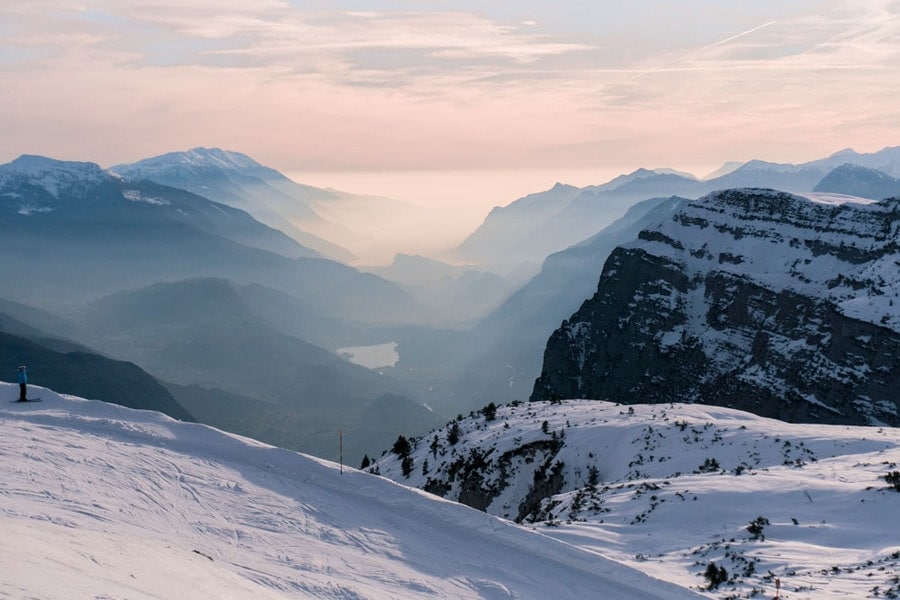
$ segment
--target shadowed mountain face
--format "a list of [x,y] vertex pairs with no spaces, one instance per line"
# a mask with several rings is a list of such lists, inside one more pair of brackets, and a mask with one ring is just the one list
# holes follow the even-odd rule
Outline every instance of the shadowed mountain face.
[[798,196],[767,190],[728,190],[687,204],[669,219],[640,233],[638,241],[616,249],[604,266],[597,292],[552,335],[545,350],[542,376],[535,382],[533,400],[561,397],[606,399],[628,403],[689,401],[733,407],[788,421],[900,425],[900,407],[896,391],[900,385],[900,279],[900,203],[897,199],[868,204],[819,204]]
[[885,198],[900,196],[900,180],[878,170],[847,164],[834,169],[819,182],[813,190],[814,192],[835,193],[877,200]]
[[[177,402],[163,385],[133,363],[109,359],[86,350],[60,350],[64,346],[75,347],[71,344],[44,339],[39,343],[0,331],[0,364],[9,365],[9,374],[2,379],[15,380],[15,365],[27,365],[30,384],[50,388],[86,398],[102,400],[133,408],[159,411],[179,420],[194,421],[192,415]],[[47,346],[58,346],[54,350]]]
[[247,246],[281,254],[289,258],[318,257],[317,253],[297,243],[279,231],[263,225],[244,212],[185,191],[145,181],[132,181],[113,176],[93,164],[58,161],[36,156],[24,156],[0,167],[0,187],[3,191],[2,213],[8,224],[35,231],[63,231],[67,228],[80,228],[68,232],[70,237],[87,237],[100,234],[110,235],[109,225],[117,225],[123,229],[119,236],[158,233],[161,240],[168,240],[165,233],[179,226],[212,236],[222,237]]
[[[264,440],[332,457],[334,432],[344,428],[356,440],[347,447],[370,453],[390,443],[402,427],[433,426],[433,412],[412,399],[411,388],[343,359],[328,350],[355,343],[377,324],[416,321],[420,305],[399,287],[376,276],[319,257],[278,231],[260,224],[246,213],[181,189],[113,176],[93,164],[60,162],[38,157],[24,157],[0,168],[0,225],[8,233],[0,238],[0,272],[8,297],[26,304],[65,312],[75,323],[65,336],[110,355],[131,361],[162,379],[180,384],[178,393],[202,414],[215,416],[217,425],[249,424],[242,431]],[[52,360],[33,355],[19,362],[35,363],[41,373],[53,373],[56,389],[104,399],[94,357],[71,344],[57,343]],[[33,313],[18,303],[19,313],[3,322],[32,337],[40,333],[27,329]],[[222,418],[223,411],[203,404],[214,399],[199,386],[223,390],[223,403],[232,398],[230,418]],[[123,366],[114,370],[124,380],[135,379]],[[172,395],[155,383],[167,399]],[[150,389],[136,382],[135,390]],[[175,415],[175,408],[159,408]]]
[[167,380],[182,384],[192,383],[218,387],[272,401],[302,399],[306,401],[328,394],[338,403],[357,395],[361,397],[392,389],[389,380],[343,359],[330,352],[283,331],[256,314],[255,307],[244,297],[248,289],[219,279],[200,279],[152,286],[131,292],[121,292],[89,305],[78,317],[85,329],[84,336],[91,344],[111,354],[134,360]]

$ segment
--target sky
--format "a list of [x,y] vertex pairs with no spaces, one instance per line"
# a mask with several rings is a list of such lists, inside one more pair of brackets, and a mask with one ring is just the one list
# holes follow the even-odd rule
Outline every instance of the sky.
[[304,183],[407,199],[501,204],[561,181],[585,186],[640,167],[669,167],[704,175],[726,162],[761,158],[778,162],[805,162],[848,147],[868,153],[900,142],[900,3],[895,0],[525,0],[368,0],[364,1],[206,0],[2,0],[0,8],[0,163],[26,153],[111,165],[202,145],[242,152]]

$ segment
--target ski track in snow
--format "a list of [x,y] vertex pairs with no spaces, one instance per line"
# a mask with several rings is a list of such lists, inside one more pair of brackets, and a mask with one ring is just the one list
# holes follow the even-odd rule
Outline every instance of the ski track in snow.
[[58,395],[41,388],[42,404],[14,405],[7,402],[18,390],[11,384],[0,384],[0,461],[5,476],[0,496],[0,574],[0,598],[536,598],[690,598],[693,592],[654,579],[609,560],[485,514],[347,467],[341,475],[337,465],[228,434],[205,426],[178,422],[159,414]]

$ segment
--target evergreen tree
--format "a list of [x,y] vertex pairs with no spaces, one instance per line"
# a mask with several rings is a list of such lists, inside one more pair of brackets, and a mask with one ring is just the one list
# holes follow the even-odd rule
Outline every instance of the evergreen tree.
[[363,470],[367,468],[371,465],[371,461],[367,454],[364,454],[360,468],[360,470]]
[[458,422],[454,421],[449,430],[447,436],[447,440],[450,445],[455,445],[459,441],[460,435],[460,428]]
[[392,452],[396,454],[401,457],[407,457],[411,451],[411,444],[403,435],[399,435],[392,448]]
[[751,540],[765,540],[764,529],[765,526],[770,524],[769,520],[762,516],[760,516],[750,522],[746,529],[752,535]]
[[884,478],[888,485],[896,491],[900,492],[900,471],[895,471],[885,474]]
[[402,473],[404,477],[408,478],[412,472],[414,461],[411,456],[406,455],[402,460],[401,465]]
[[708,583],[708,590],[713,590],[718,588],[723,583],[727,582],[728,578],[727,570],[723,567],[717,567],[714,562],[711,561],[708,565],[704,575]]

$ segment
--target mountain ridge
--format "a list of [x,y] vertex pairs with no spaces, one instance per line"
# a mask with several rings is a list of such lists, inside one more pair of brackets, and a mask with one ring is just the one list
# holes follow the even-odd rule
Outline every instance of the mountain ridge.
[[680,401],[688,397],[698,402],[736,407],[781,419],[859,424],[900,424],[900,405],[893,391],[900,383],[900,301],[900,273],[895,266],[900,255],[900,199],[861,204],[823,204],[780,191],[750,189],[719,192],[687,204],[667,221],[641,232],[638,241],[616,248],[604,265],[596,293],[552,335],[546,346],[541,377],[535,383],[532,399],[591,397],[630,403]]

